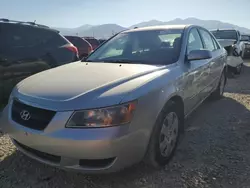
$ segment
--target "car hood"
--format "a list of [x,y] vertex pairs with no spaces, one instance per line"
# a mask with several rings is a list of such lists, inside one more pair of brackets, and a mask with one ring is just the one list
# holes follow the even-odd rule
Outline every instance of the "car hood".
[[[125,94],[129,92],[147,80],[145,76],[153,73],[164,68],[166,66],[159,66],[135,64],[125,64],[103,63],[98,63],[90,62],[92,63],[76,62],[45,71],[37,74],[25,79],[16,86],[15,94],[18,98],[28,102],[36,103],[50,109],[57,108],[66,110],[68,109],[79,108],[79,109],[96,107],[119,103]],[[101,101],[101,103],[99,99],[105,99]],[[144,79],[137,79],[142,77]],[[95,106],[94,103],[98,103]]]
[[233,46],[231,45],[235,44],[236,40],[230,39],[217,39],[217,40],[220,44],[222,47]]

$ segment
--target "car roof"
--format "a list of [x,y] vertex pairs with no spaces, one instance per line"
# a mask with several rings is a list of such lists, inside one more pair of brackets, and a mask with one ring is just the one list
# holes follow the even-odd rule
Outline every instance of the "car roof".
[[151,26],[138,28],[130,29],[122,32],[124,33],[133,32],[140,31],[144,31],[157,30],[172,29],[185,29],[186,27],[195,26],[193,25],[162,25],[158,26]]
[[55,29],[49,27],[45,25],[37,24],[32,22],[28,22],[12,21],[13,20],[6,21],[2,19],[0,19],[0,24],[4,25],[5,24],[14,25],[16,26],[20,26],[30,28],[35,28],[42,29],[55,32],[59,33],[59,31]]

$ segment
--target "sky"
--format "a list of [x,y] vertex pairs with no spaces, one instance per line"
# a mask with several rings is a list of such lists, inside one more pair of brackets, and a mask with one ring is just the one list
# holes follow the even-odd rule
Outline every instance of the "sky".
[[73,28],[86,24],[95,25],[113,23],[126,27],[145,21],[148,21],[154,19],[162,21],[168,21],[177,18],[183,18],[194,17],[206,20],[218,20],[234,24],[240,26],[250,28],[250,20],[249,16],[250,4],[250,0],[0,0],[0,18],[5,18],[26,21],[32,21],[36,20],[37,23],[44,24],[54,27]]

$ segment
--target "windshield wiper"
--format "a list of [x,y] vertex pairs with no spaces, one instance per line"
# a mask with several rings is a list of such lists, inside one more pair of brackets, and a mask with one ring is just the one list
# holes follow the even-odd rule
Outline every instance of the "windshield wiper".
[[139,63],[139,64],[143,64],[146,63],[138,60],[121,59],[99,59],[97,60],[87,60],[83,62],[96,62],[103,63],[101,62],[110,63],[126,63],[130,64],[129,63],[133,64],[134,62],[134,64]]
[[117,63],[133,63],[131,64],[136,63],[143,63],[140,61],[136,60],[122,59],[118,59],[116,60],[106,60],[103,62]]

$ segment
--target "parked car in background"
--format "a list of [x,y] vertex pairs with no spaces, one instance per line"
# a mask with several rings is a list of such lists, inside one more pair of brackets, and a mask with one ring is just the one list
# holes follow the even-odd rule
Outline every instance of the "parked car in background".
[[84,37],[84,39],[88,41],[92,46],[92,47],[94,51],[100,44],[100,43],[96,38],[92,37]]
[[243,65],[244,62],[242,58],[244,57],[245,47],[245,45],[241,38],[242,38],[242,36],[238,30],[230,29],[217,29],[210,32],[216,37],[216,38],[220,45],[226,49],[228,55],[227,58],[228,74],[230,77],[236,74],[239,75],[241,72]]
[[222,46],[234,46],[235,50],[242,58],[244,57],[245,45],[243,41],[241,41],[241,34],[238,30],[232,29],[219,29],[215,30],[212,30],[211,32]]
[[88,41],[83,38],[76,36],[65,36],[65,38],[69,40],[73,45],[77,47],[79,54],[79,58],[81,59],[88,56],[93,50],[91,45]]
[[208,97],[211,96],[215,99],[220,99],[223,95],[226,79],[226,50],[222,48],[210,32],[202,27],[191,25],[162,26],[148,27],[128,30],[115,35],[98,48],[86,59],[86,63],[73,63],[34,75],[20,82],[13,90],[8,105],[3,111],[2,128],[11,138],[16,147],[26,155],[39,161],[53,166],[86,172],[107,172],[116,171],[143,160],[153,167],[165,166],[175,151],[180,133],[184,130],[184,119]]
[[240,57],[236,50],[233,46],[225,46],[224,48],[226,49],[227,53],[227,62],[228,76],[231,77],[235,75],[237,75],[241,74],[243,66],[244,61],[243,60],[241,56]]
[[245,46],[244,58],[245,57],[249,57],[250,53],[250,35],[242,35],[241,40],[242,41],[244,42]]
[[107,40],[105,39],[99,39],[99,43],[101,44],[105,42]]
[[[16,21],[5,19],[0,19],[0,105],[6,102],[13,87],[19,82],[25,78],[33,74],[52,68],[69,63],[75,61],[79,60],[77,48],[69,42],[64,37],[59,34],[59,32],[46,26],[37,24],[32,22],[24,22]],[[44,82],[41,79],[40,82]]]

